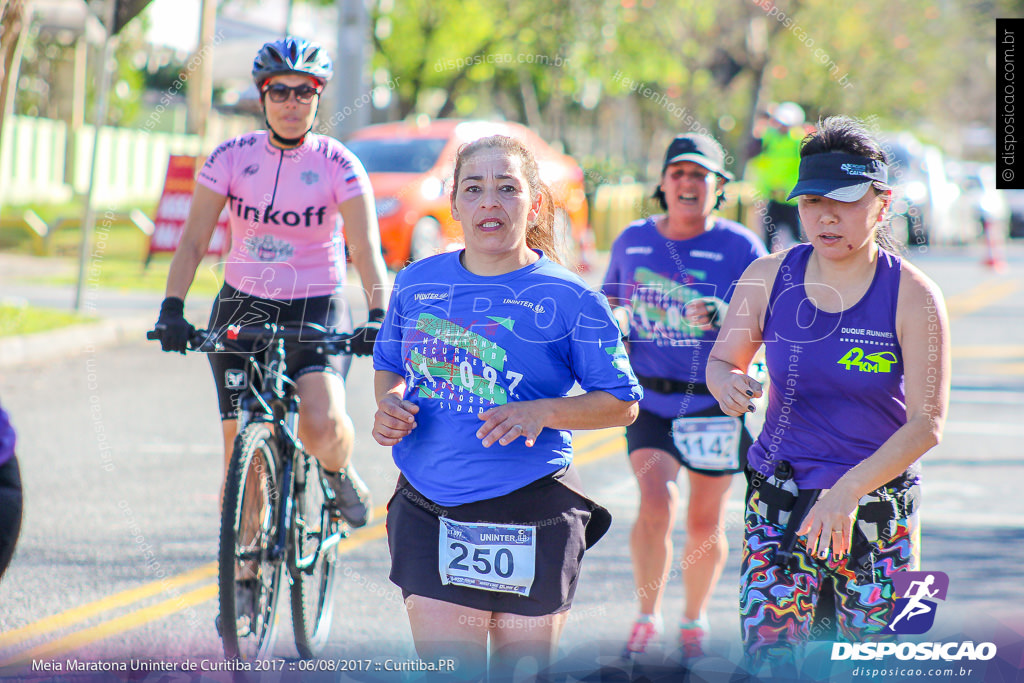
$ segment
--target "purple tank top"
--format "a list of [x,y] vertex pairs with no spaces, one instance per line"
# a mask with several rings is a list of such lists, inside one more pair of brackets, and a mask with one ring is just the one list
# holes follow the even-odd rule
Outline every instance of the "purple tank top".
[[871,455],[906,422],[902,352],[896,335],[896,311],[900,278],[901,258],[879,249],[875,274],[869,289],[859,301],[839,313],[827,313],[816,308],[805,296],[804,278],[812,247],[805,244],[792,248],[781,265],[770,296],[763,335],[771,387],[764,427],[748,454],[749,466],[769,476],[778,460],[791,462],[797,485],[802,488],[830,488],[848,470]]
[[15,432],[10,423],[8,414],[0,407],[0,465],[4,464],[14,456],[16,440]]

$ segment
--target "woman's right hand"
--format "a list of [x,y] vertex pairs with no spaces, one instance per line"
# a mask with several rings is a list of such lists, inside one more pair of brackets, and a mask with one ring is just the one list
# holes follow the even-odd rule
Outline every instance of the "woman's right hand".
[[738,417],[746,413],[755,411],[755,407],[751,399],[761,397],[763,392],[762,385],[751,377],[739,371],[735,371],[728,374],[723,383],[719,404],[723,412],[728,415]]
[[414,403],[401,399],[399,395],[392,393],[387,393],[378,404],[378,408],[374,416],[374,423],[372,434],[375,440],[383,446],[392,446],[398,443],[416,427],[415,414],[419,412],[419,407]]

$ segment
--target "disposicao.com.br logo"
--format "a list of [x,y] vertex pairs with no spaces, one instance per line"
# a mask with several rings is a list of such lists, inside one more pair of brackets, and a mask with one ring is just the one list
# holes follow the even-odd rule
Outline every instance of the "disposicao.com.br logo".
[[901,596],[895,600],[893,612],[887,630],[898,634],[923,634],[933,626],[937,605],[936,600],[945,600],[949,584],[948,576],[944,573],[936,571],[926,572],[916,572],[909,571],[896,573],[893,577],[894,595]]
[[[889,623],[883,632],[907,635],[925,633],[933,626],[937,607],[937,600],[945,600],[950,582],[946,573],[936,571],[922,572],[898,572],[893,578],[895,600]],[[901,660],[990,660],[996,655],[996,646],[989,642],[976,644],[971,642],[888,642],[849,643],[833,643],[831,660],[861,660],[880,659],[887,656],[895,656]]]

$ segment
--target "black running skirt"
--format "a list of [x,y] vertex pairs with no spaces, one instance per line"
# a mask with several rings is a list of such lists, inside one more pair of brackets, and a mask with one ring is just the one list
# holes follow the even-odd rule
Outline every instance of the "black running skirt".
[[[504,496],[446,508],[435,504],[420,493],[402,475],[388,505],[387,528],[392,561],[390,579],[403,590],[403,596],[418,595],[485,611],[539,617],[570,609],[579,576],[584,551],[598,541],[610,527],[611,515],[607,510],[582,494],[578,473],[571,467],[538,480]],[[460,522],[526,525],[536,528],[536,557],[533,583],[527,596],[442,583],[439,570],[439,550],[440,516]]]

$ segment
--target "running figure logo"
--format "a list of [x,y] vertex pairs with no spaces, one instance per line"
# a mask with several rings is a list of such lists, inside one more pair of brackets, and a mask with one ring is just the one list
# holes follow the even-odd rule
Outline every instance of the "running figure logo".
[[890,631],[901,634],[923,634],[931,628],[934,622],[937,603],[932,599],[945,600],[949,582],[948,576],[942,572],[900,572],[893,577],[894,595],[904,596],[895,600],[892,619],[888,626]]

